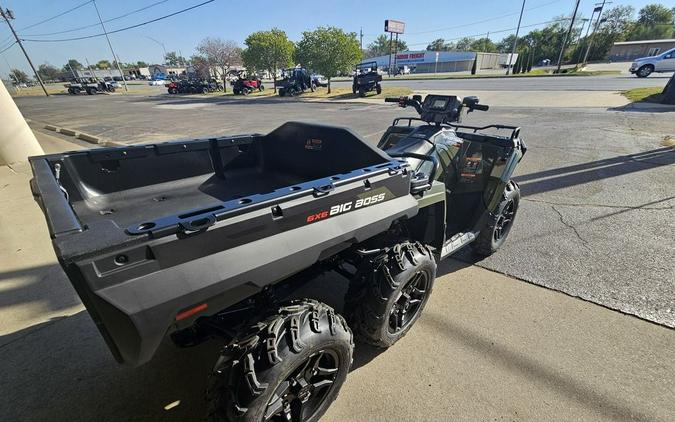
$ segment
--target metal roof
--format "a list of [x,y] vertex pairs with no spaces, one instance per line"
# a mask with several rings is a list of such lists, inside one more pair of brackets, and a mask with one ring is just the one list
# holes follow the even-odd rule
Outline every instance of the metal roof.
[[649,40],[629,41],[623,42],[616,42],[613,44],[617,46],[620,45],[631,45],[640,44],[661,43],[675,43],[675,38],[671,39],[667,39]]

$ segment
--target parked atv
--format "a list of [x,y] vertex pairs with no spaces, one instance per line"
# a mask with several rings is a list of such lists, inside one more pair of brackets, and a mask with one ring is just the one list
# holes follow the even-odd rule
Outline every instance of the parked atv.
[[222,85],[215,81],[207,81],[196,79],[180,79],[176,81],[173,81],[166,85],[169,94],[198,94],[196,93],[206,94],[210,92],[214,92],[223,89]]
[[381,87],[382,75],[379,74],[376,61],[359,64],[355,66],[353,79],[352,90],[355,95],[358,91],[359,97],[364,97],[366,93],[375,90],[377,94],[380,94],[382,89]]
[[232,86],[234,95],[247,95],[251,93],[256,90],[260,92],[264,91],[265,88],[262,82],[259,78],[244,78],[239,76],[236,80],[232,81]]
[[[175,344],[187,348],[216,337],[224,346],[214,366],[207,388],[208,421],[317,421],[337,395],[349,372],[356,338],[379,347],[388,348],[405,335],[419,318],[433,290],[438,261],[469,245],[479,255],[490,255],[500,248],[512,229],[521,193],[510,177],[526,151],[518,127],[499,125],[477,127],[460,124],[462,116],[471,111],[489,109],[473,97],[430,95],[386,99],[403,107],[414,107],[420,116],[396,118],[375,147],[346,128],[290,121],[266,135],[253,134],[77,151],[29,158],[34,177],[30,187],[46,218],[56,255],[117,361],[137,366],[151,359],[167,332]],[[293,293],[329,270],[350,280],[342,317],[331,307],[312,298],[289,300]],[[506,130],[505,136],[487,132]]]
[[86,93],[90,95],[94,95],[100,92],[115,92],[116,88],[114,82],[104,81],[106,80],[100,81],[93,78],[89,79],[80,78],[82,79],[75,79],[71,82],[64,85],[67,89],[69,94],[74,95],[82,93]]
[[304,68],[290,68],[282,70],[282,78],[276,81],[275,82],[275,86],[278,90],[279,96],[294,96],[302,93],[309,89],[313,93],[316,89],[316,85],[308,71]]

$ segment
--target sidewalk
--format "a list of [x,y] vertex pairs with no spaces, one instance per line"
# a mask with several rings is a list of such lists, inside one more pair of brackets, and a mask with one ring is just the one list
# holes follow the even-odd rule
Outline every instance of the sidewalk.
[[[424,96],[428,94],[451,95],[457,95],[461,97],[475,95],[479,97],[482,104],[487,104],[491,106],[554,108],[596,107],[605,108],[621,107],[630,104],[629,100],[618,92],[600,91],[589,93],[589,91],[497,91],[433,90],[416,90],[412,93]],[[342,99],[333,100],[329,99],[313,99],[309,98],[301,99],[303,101],[349,103],[383,104],[384,99],[371,99],[366,98]]]

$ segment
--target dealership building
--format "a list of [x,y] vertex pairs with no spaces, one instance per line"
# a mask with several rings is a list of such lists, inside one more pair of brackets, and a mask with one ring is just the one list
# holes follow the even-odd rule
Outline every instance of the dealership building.
[[675,39],[659,39],[657,40],[646,40],[619,42],[614,43],[609,54],[609,59],[613,61],[629,61],[641,57],[654,56],[669,50],[675,47]]
[[[392,68],[406,69],[406,67],[415,73],[454,72],[470,71],[474,65],[474,61],[477,61],[477,70],[495,69],[506,68],[510,54],[471,52],[444,51],[409,51],[401,52],[396,54],[379,56],[362,60],[362,63],[376,61],[379,69],[387,70],[390,63]],[[515,63],[518,55],[514,53],[512,63]]]

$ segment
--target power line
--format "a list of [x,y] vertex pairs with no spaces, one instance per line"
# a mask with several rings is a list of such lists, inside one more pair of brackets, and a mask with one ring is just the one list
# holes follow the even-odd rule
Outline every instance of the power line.
[[0,54],[1,54],[7,51],[13,47],[16,43],[16,41],[13,41],[9,46],[1,50],[0,49]]
[[[132,29],[152,23],[177,15],[213,2],[214,0],[208,0],[198,4],[161,17],[157,18],[137,24],[115,30],[111,31],[107,31],[108,34],[112,34]],[[80,40],[93,38],[102,36],[106,35],[103,33],[102,33],[85,36],[62,39],[47,39],[43,40],[39,39],[22,39],[23,41],[34,42],[62,42]]]
[[[459,40],[465,38],[477,38],[488,34],[495,34],[513,31],[517,29],[515,27],[513,28],[498,30],[491,30],[488,32],[478,34],[463,36],[447,39],[444,41],[454,41]],[[520,28],[527,28],[542,25],[570,20],[570,18],[563,18],[542,22],[526,25],[521,25]],[[409,44],[409,46],[422,45],[428,45],[431,41],[417,43]]]
[[[116,17],[107,19],[102,22],[107,23],[124,18],[131,15],[148,9],[163,3],[165,3],[170,0],[162,0],[151,4]],[[37,34],[26,34],[23,36],[45,36],[56,35],[66,33],[75,32],[80,30],[98,26],[101,25],[98,23],[93,24],[56,32]]]
[[[415,35],[431,33],[439,32],[466,27],[501,19],[511,16],[517,15],[521,12],[510,13],[501,15],[497,17],[490,18],[460,25],[451,27],[441,28],[433,30],[422,31],[416,32],[410,32],[405,35]],[[544,4],[525,9],[525,11],[529,11],[544,7],[561,1],[562,0],[554,0]]]
[[85,2],[54,16],[51,17],[36,23],[19,29],[19,31],[21,31],[40,25],[55,19],[64,15],[80,8],[92,2],[92,0],[89,0]]

